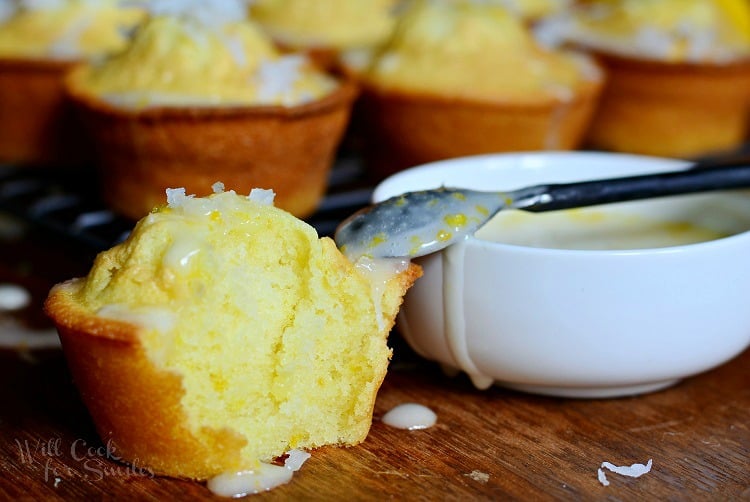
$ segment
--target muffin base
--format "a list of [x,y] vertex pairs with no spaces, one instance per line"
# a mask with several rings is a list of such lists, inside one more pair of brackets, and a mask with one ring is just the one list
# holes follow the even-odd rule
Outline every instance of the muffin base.
[[154,207],[165,203],[165,189],[185,187],[187,194],[210,195],[213,183],[222,182],[227,190],[248,193],[253,188],[273,189],[276,194],[275,205],[303,219],[314,212],[327,187],[327,179],[339,142],[348,122],[351,105],[358,91],[351,82],[344,82],[333,93],[317,101],[294,107],[273,106],[154,108],[132,110],[116,107],[81,92],[72,83],[67,89],[79,110],[96,146],[101,192],[105,202],[116,212],[133,219],[140,219]]
[[639,60],[599,54],[598,58],[609,76],[585,143],[590,148],[672,157],[692,157],[735,148],[743,142],[747,134],[750,117],[750,60],[724,64],[689,64]]
[[478,101],[435,95],[409,93],[364,86],[361,104],[362,127],[368,145],[366,159],[374,177],[380,179],[403,169],[428,162],[455,157],[486,153],[540,150],[564,150],[576,148],[582,140],[598,99],[601,81],[590,81],[581,87],[575,97],[567,101],[550,99],[536,103],[525,103]]
[[59,61],[0,58],[0,162],[24,166],[47,166],[62,167],[83,165],[90,161],[91,149],[70,105],[65,98],[63,84],[65,75],[76,63]]
[[46,303],[46,310],[56,322],[64,353],[74,381],[102,440],[115,460],[121,460],[152,474],[162,474],[193,479],[205,479],[219,472],[241,467],[239,451],[247,440],[230,430],[210,431],[201,442],[188,430],[181,401],[184,391],[180,375],[157,369],[148,358],[138,339],[138,328],[127,323],[95,317],[76,307],[70,295],[71,282],[59,285],[54,289]]

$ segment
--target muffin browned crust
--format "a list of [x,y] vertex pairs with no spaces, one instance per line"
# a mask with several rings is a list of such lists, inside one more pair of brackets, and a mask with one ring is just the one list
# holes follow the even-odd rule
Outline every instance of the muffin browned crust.
[[110,207],[131,219],[138,219],[163,200],[165,189],[179,186],[199,196],[208,194],[213,183],[220,181],[229,189],[245,192],[251,187],[273,189],[276,194],[275,205],[303,219],[314,212],[326,189],[327,179],[338,145],[346,127],[357,90],[353,83],[344,80],[335,91],[319,100],[298,106],[166,107],[130,110],[113,106],[100,99],[85,94],[75,87],[75,78],[70,78],[67,89],[96,145],[103,197]]
[[602,80],[592,80],[581,83],[571,100],[550,98],[536,102],[482,101],[390,90],[385,91],[369,86],[363,88],[361,125],[366,131],[366,141],[371,147],[367,154],[377,176],[383,177],[405,168],[433,161],[460,156],[509,151],[574,149],[580,145],[595,107],[602,84]]
[[745,140],[750,116],[750,60],[722,63],[671,63],[605,55],[598,55],[609,76],[587,139],[588,146],[602,149],[674,157],[689,157],[735,148]]
[[86,140],[82,128],[75,118],[72,108],[65,98],[63,90],[63,78],[75,63],[61,61],[0,58],[0,162],[26,166],[52,166],[61,167],[83,165],[90,157],[91,149]]
[[[130,323],[99,317],[83,308],[75,297],[83,279],[74,279],[55,286],[46,300],[45,310],[57,326],[65,356],[76,385],[103,442],[109,445],[115,458],[156,474],[195,479],[205,479],[226,471],[249,468],[241,463],[240,450],[248,440],[229,429],[213,430],[202,429],[200,438],[195,437],[186,424],[187,418],[181,400],[185,393],[181,375],[157,368],[147,354],[140,340],[142,328]],[[371,336],[386,338],[391,329],[405,292],[422,273],[419,265],[412,264],[390,280],[383,296],[382,307],[384,316],[391,320]],[[364,441],[369,431],[370,422],[369,418],[350,433],[353,440],[342,440],[342,444],[351,445]],[[370,418],[378,388],[387,371],[387,360],[383,364],[370,399]],[[327,245],[336,247],[330,239],[324,239]],[[338,260],[346,261],[342,254]]]

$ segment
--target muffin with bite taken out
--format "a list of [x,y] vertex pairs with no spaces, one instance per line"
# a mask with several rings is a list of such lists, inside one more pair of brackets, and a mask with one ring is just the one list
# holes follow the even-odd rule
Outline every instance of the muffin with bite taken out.
[[158,474],[202,480],[242,471],[250,475],[281,469],[270,462],[288,453],[330,445],[354,445],[364,440],[370,428],[375,397],[386,372],[391,353],[386,341],[404,294],[422,272],[418,266],[402,260],[377,261],[362,257],[349,261],[329,238],[319,238],[312,227],[272,204],[273,193],[255,189],[246,197],[215,184],[212,195],[197,198],[180,189],[167,191],[167,201],[139,221],[126,241],[98,255],[88,275],[56,285],[50,293],[44,307],[58,328],[65,356],[76,384],[102,438],[125,461]]

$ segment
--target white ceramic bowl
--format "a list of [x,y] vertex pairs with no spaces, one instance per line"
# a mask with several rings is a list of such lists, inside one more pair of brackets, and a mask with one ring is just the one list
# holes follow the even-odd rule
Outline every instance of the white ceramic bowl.
[[[681,221],[687,219],[733,235],[695,244],[624,250],[580,250],[541,248],[487,241],[474,236],[443,251],[418,259],[425,273],[408,293],[398,319],[399,331],[418,354],[447,368],[464,370],[481,389],[494,383],[527,392],[572,397],[613,397],[655,391],[730,360],[750,345],[750,206],[750,193],[739,191],[673,197],[600,206],[592,211],[612,211],[642,217]],[[684,168],[681,161],[631,155],[587,152],[528,153],[487,155],[436,162],[404,171],[382,181],[373,195],[375,202],[406,191],[444,186],[508,190],[536,184],[622,176]]]

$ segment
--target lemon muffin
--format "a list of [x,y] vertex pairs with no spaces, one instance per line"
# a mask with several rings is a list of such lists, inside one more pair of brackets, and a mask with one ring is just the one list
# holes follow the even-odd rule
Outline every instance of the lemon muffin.
[[692,157],[735,148],[744,141],[750,110],[750,4],[744,0],[596,0],[582,3],[561,18],[548,20],[546,31],[556,31],[563,40],[596,54],[608,72],[609,77],[587,141],[594,148],[676,157]]
[[363,114],[371,149],[368,155],[376,175],[383,176],[408,166],[450,157],[501,151],[575,148],[583,135],[597,99],[603,76],[593,61],[582,55],[545,49],[537,43],[525,23],[502,7],[489,3],[416,1],[403,13],[389,41],[360,76],[363,88]]
[[256,0],[251,7],[251,14],[281,48],[308,52],[315,61],[323,67],[338,69],[340,58],[350,57],[359,60],[385,41],[392,31],[396,18],[396,7],[400,0],[317,0]]
[[145,3],[150,13],[125,50],[100,62],[79,66],[66,81],[67,92],[80,111],[97,147],[99,173],[105,200],[115,211],[137,220],[160,201],[167,186],[184,186],[189,192],[204,196],[211,184],[220,178],[229,188],[261,186],[275,190],[278,206],[302,218],[314,212],[326,187],[327,177],[338,144],[347,123],[356,88],[351,83],[334,78],[318,70],[302,55],[280,54],[265,34],[247,18],[242,0],[224,0],[194,8],[190,1]]
[[117,0],[60,0],[41,2],[20,1],[13,2],[7,0],[0,5],[0,161],[20,165],[52,165],[63,166],[83,164],[89,157],[90,149],[79,126],[65,103],[62,87],[63,75],[77,62],[99,57],[120,50],[127,42],[128,30],[138,22],[143,13],[138,9],[118,6]]
[[[495,0],[496,3],[504,7],[510,12],[518,16],[526,22],[533,23],[547,17],[564,11],[573,4],[573,0]],[[480,3],[484,0],[473,0]],[[463,0],[453,0],[457,2]]]
[[119,457],[160,474],[203,480],[227,471],[254,469],[293,449],[308,449],[326,445],[354,445],[364,440],[371,424],[373,405],[391,354],[386,340],[405,292],[422,270],[405,261],[350,263],[329,238],[319,239],[313,228],[269,202],[269,191],[257,190],[244,197],[215,185],[216,193],[202,198],[185,195],[184,190],[168,190],[168,202],[138,222],[127,241],[98,255],[88,276],[54,286],[44,306],[58,328],[69,367],[103,441],[113,444]]

